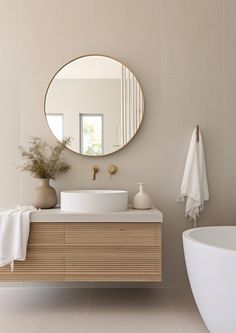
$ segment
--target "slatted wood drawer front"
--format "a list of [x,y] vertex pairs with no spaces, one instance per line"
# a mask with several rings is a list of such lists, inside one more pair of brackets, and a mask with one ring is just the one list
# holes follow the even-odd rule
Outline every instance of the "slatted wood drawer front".
[[65,267],[64,234],[64,223],[31,223],[29,242],[28,240],[27,256],[26,261],[21,262],[17,261],[15,263],[14,272],[10,272],[10,266],[0,268],[0,281],[64,281],[65,277]]
[[46,223],[34,222],[36,223],[31,223],[30,228],[30,232],[28,244],[37,245],[60,245],[64,244],[65,240],[65,224],[63,223],[57,223],[53,222],[51,223]]
[[94,245],[103,245],[107,244],[116,245],[161,245],[161,225],[156,223],[147,223],[142,223],[69,223],[65,224],[65,244]]
[[64,248],[60,246],[29,246],[28,248],[26,261],[21,262],[17,261],[15,263],[14,271],[10,273],[10,267],[8,266],[0,268],[0,281],[64,281],[64,273],[65,269],[64,256]]
[[31,227],[27,253],[27,259],[23,262],[16,262],[14,272],[10,272],[10,266],[6,267],[0,268],[0,281],[110,281],[161,281],[161,224],[153,223],[51,223],[40,223],[31,223]]
[[65,237],[66,241],[65,256],[65,277],[67,281],[161,281],[161,226],[155,223],[89,223],[81,224],[69,224],[65,226]]

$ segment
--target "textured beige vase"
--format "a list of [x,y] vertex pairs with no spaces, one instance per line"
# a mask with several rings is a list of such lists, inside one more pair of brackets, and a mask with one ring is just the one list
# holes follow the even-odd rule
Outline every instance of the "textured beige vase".
[[57,202],[57,197],[55,189],[49,184],[49,179],[39,179],[40,184],[39,185],[39,186],[35,188],[33,204],[36,208],[43,208],[41,209],[53,208],[56,206]]

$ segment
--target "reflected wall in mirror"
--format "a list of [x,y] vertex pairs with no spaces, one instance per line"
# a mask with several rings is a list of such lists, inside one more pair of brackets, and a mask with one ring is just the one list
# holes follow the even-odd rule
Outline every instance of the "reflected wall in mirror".
[[142,121],[144,110],[144,103],[142,91],[138,81],[132,72],[125,66],[116,60],[105,56],[95,55],[90,55],[78,58],[67,64],[58,71],[51,81],[48,88],[45,99],[45,113],[48,124],[55,137],[61,142],[64,138],[70,137],[71,141],[68,148],[75,152],[89,156],[100,156],[110,154],[124,147],[133,137],[136,133]]

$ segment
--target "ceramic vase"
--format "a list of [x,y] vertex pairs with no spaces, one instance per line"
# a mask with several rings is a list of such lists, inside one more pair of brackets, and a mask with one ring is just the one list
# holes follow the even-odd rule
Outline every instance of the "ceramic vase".
[[145,183],[137,183],[139,186],[139,192],[134,196],[133,203],[133,208],[138,209],[150,209],[152,206],[151,200],[148,194],[144,191],[144,187]]
[[44,209],[53,208],[56,206],[57,202],[57,197],[55,189],[49,184],[50,180],[48,179],[39,179],[39,186],[35,188],[33,204],[36,208],[40,208]]

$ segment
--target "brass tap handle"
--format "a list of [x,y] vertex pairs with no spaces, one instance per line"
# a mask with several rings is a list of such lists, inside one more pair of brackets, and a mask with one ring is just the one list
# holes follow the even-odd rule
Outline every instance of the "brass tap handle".
[[111,166],[108,166],[108,173],[110,174],[110,178],[111,180],[111,176],[117,173],[118,170],[117,166],[113,165],[109,165]]
[[93,167],[92,168],[92,180],[96,180],[96,175],[99,171],[99,168],[95,166]]

